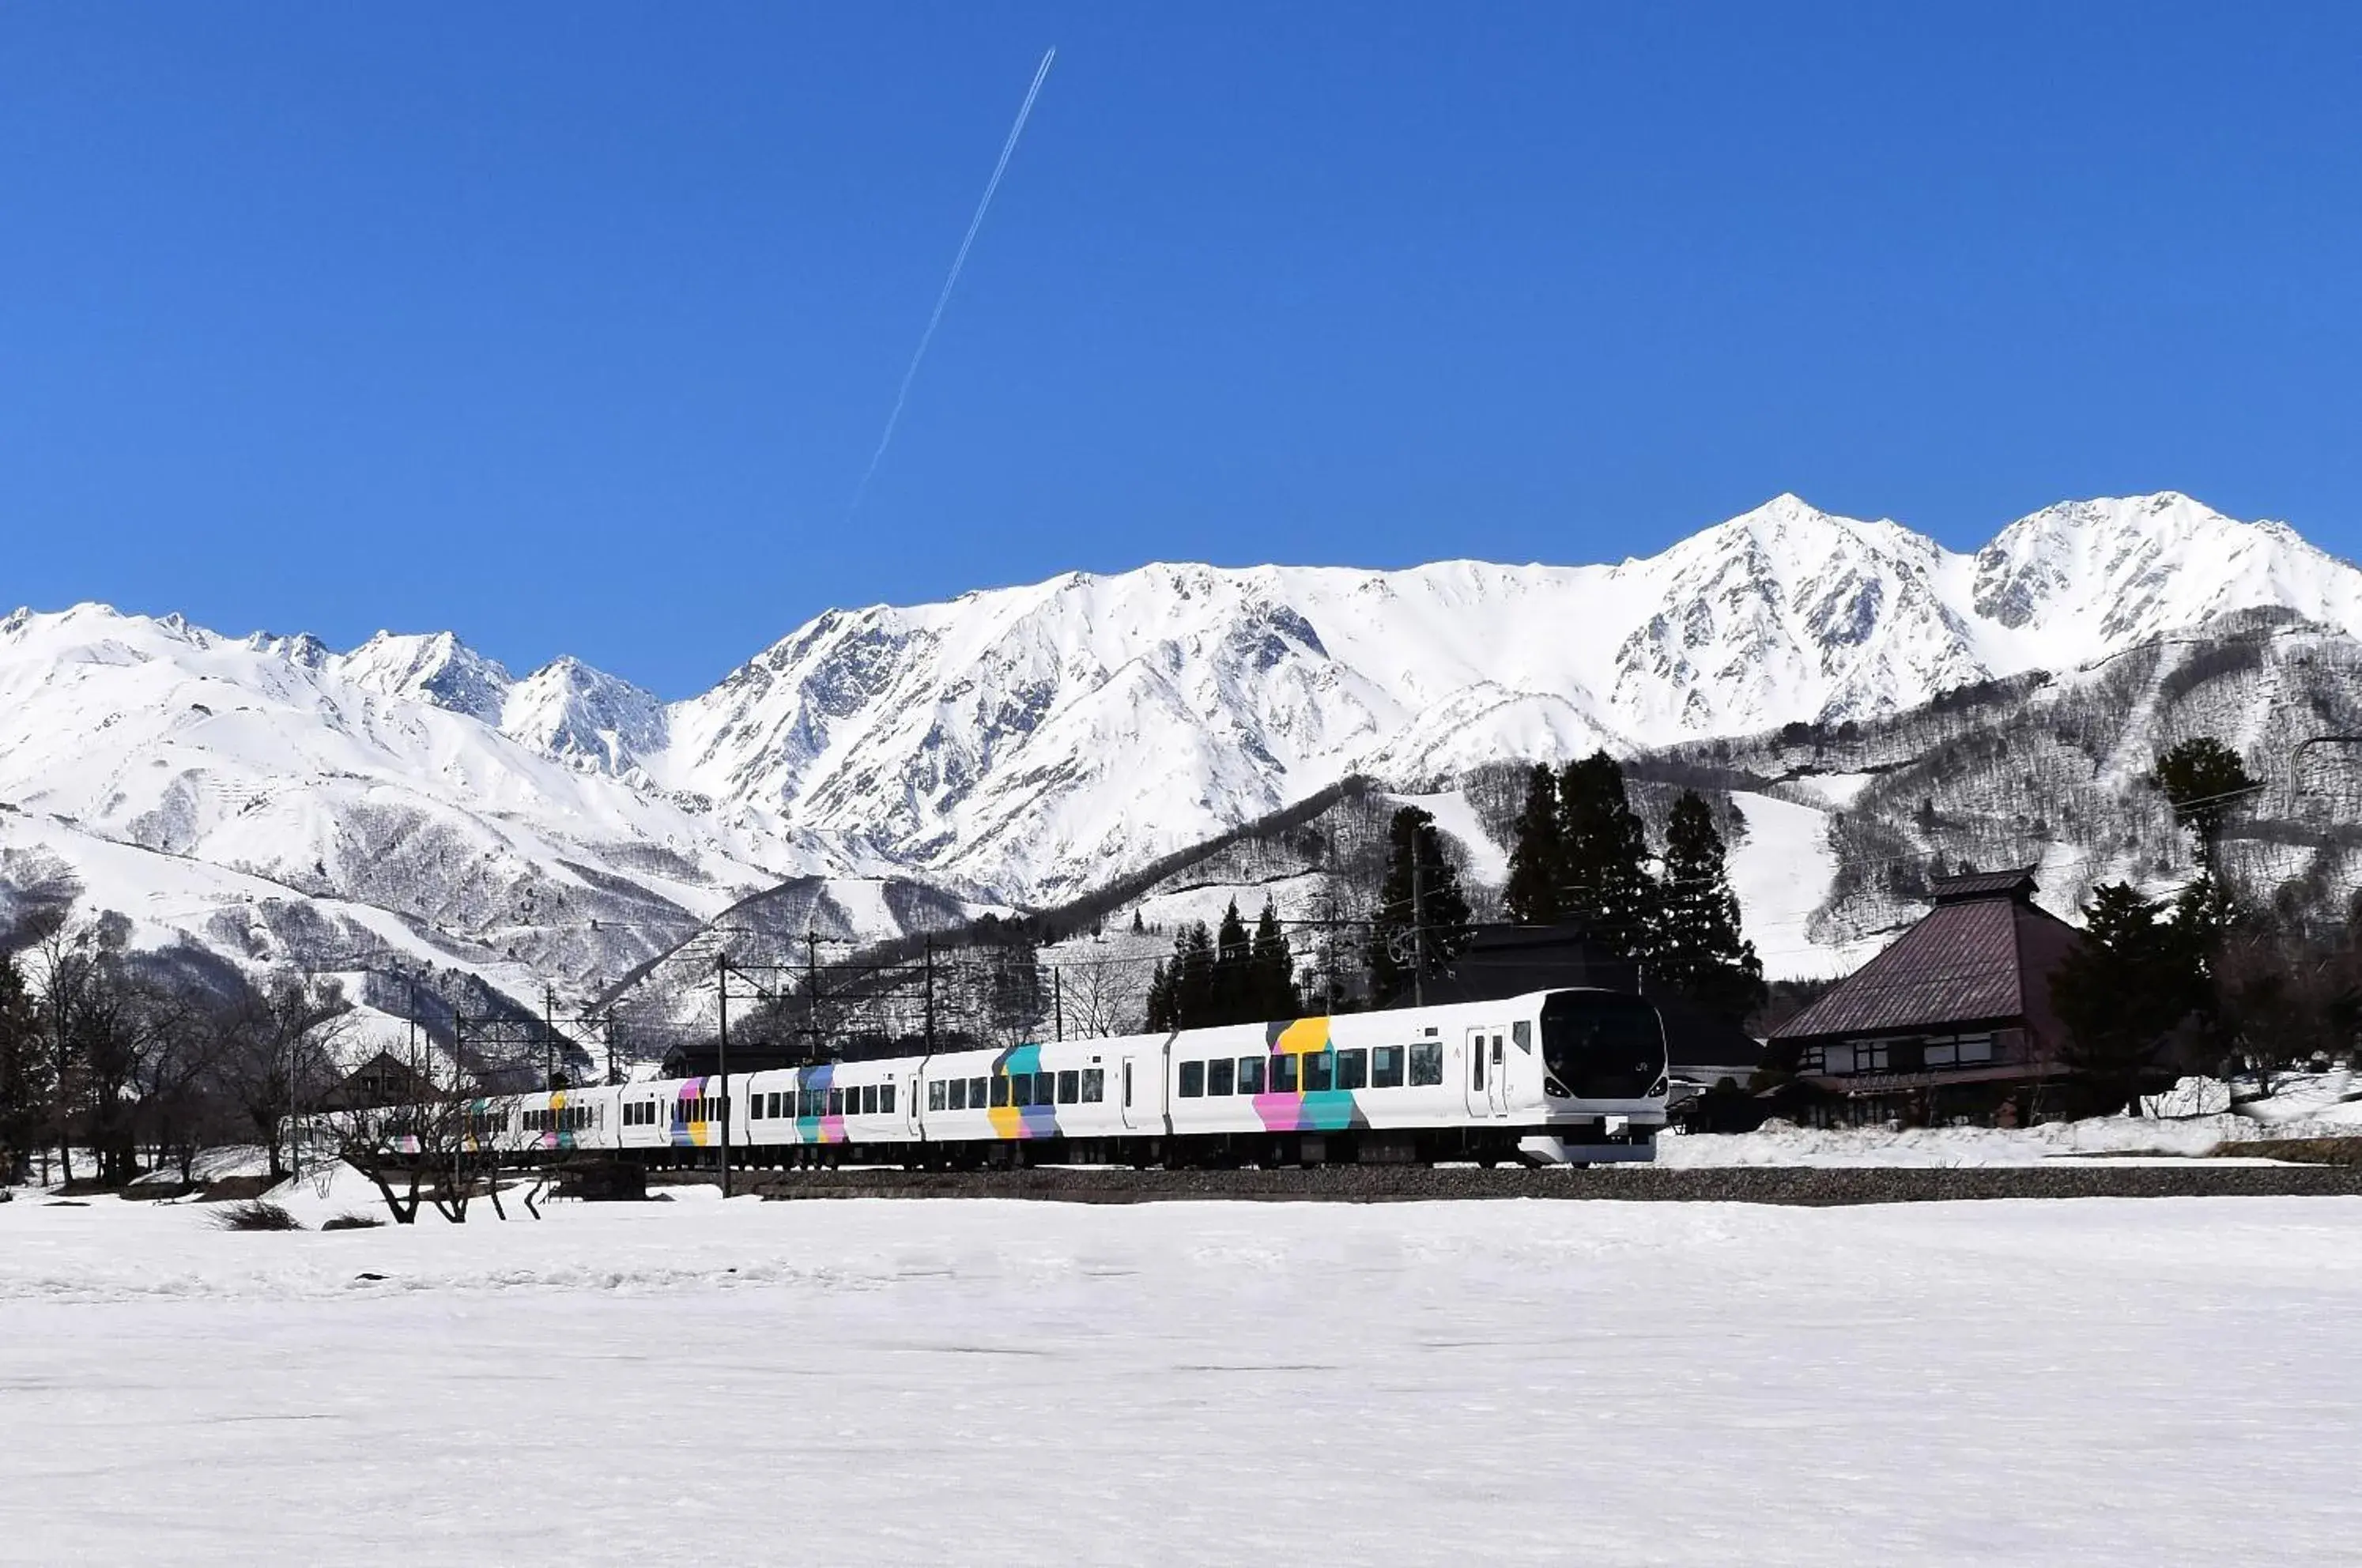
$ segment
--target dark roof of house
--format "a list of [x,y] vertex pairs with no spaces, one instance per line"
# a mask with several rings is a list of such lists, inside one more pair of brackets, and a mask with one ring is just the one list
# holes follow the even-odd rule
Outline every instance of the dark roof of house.
[[2081,943],[2081,933],[2032,903],[2035,884],[2029,870],[1949,878],[1936,883],[1937,908],[1853,975],[1773,1032],[1777,1039],[1811,1040],[2017,1021],[2047,1041],[2059,1033],[2049,1002],[2048,977],[2058,962]]
[[1931,878],[1931,889],[1937,905],[2005,895],[2029,900],[2036,889],[2033,867],[1992,872],[1966,872],[1954,876]]

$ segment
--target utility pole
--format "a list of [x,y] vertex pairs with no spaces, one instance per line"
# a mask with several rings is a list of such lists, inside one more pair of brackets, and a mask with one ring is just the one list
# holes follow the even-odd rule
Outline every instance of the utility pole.
[[1053,966],[1054,1039],[1063,1042],[1063,1009],[1062,971],[1060,967]]
[[732,1195],[729,1081],[727,1066],[728,1032],[727,978],[730,967],[726,953],[717,952],[715,959],[718,999],[719,1027],[717,1048],[717,1068],[721,1085],[720,1186],[723,1198],[727,1200]]
[[1424,880],[1421,848],[1415,832],[1412,844],[1412,889],[1411,929],[1413,965],[1414,1006],[1423,1008],[1423,980],[1426,957],[1425,927],[1423,914]]
[[819,1009],[820,996],[816,957],[818,938],[816,929],[807,926],[807,1031],[810,1037],[807,1051],[807,1060],[817,1063],[820,1058],[821,1032]]
[[930,1055],[934,1051],[935,1020],[934,999],[934,971],[933,941],[931,933],[924,940],[924,1001],[923,1024],[925,1051]]
[[545,1066],[544,1089],[554,1089],[556,1086],[556,1059],[554,1019],[554,986],[545,983]]

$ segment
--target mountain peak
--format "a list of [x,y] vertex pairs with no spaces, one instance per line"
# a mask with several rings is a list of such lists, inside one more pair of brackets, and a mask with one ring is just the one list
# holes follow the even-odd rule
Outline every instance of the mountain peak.
[[448,631],[412,635],[381,631],[356,648],[334,660],[336,672],[361,689],[387,696],[423,702],[495,724],[513,679],[502,665],[478,653]]

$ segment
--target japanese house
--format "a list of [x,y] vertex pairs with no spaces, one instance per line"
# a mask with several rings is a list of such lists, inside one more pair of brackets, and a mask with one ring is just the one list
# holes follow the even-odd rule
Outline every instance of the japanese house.
[[2048,977],[2082,939],[2077,929],[2036,906],[2033,867],[1935,879],[1935,909],[1864,966],[1772,1032],[1772,1043],[1796,1055],[1799,1094],[1781,1097],[1809,1121],[1858,1122],[1899,1119],[1940,1124],[1959,1118],[2023,1123],[2043,1109],[2046,1092],[2065,1086],[2058,1058],[2065,1032],[2051,1006]]

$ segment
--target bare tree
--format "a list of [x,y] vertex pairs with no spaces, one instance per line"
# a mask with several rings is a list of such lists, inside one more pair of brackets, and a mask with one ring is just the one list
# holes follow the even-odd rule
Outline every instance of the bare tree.
[[480,1095],[471,1075],[430,1043],[425,1043],[393,1060],[398,1069],[390,1075],[380,1103],[345,1103],[325,1110],[314,1121],[337,1158],[371,1180],[396,1224],[414,1224],[423,1203],[453,1223],[464,1223],[474,1197],[488,1194],[501,1218],[507,1218],[497,1191],[502,1159],[493,1105]]
[[281,972],[248,990],[219,1018],[220,1042],[216,1079],[225,1097],[267,1152],[270,1178],[275,1183],[288,1175],[288,1155],[296,1121],[317,1104],[336,1077],[336,1045],[349,1023],[350,1007],[335,977]]
[[1135,1032],[1145,1026],[1148,983],[1155,961],[1146,955],[1097,956],[1061,962],[1057,969],[1060,998],[1069,1032],[1078,1037],[1106,1037]]

